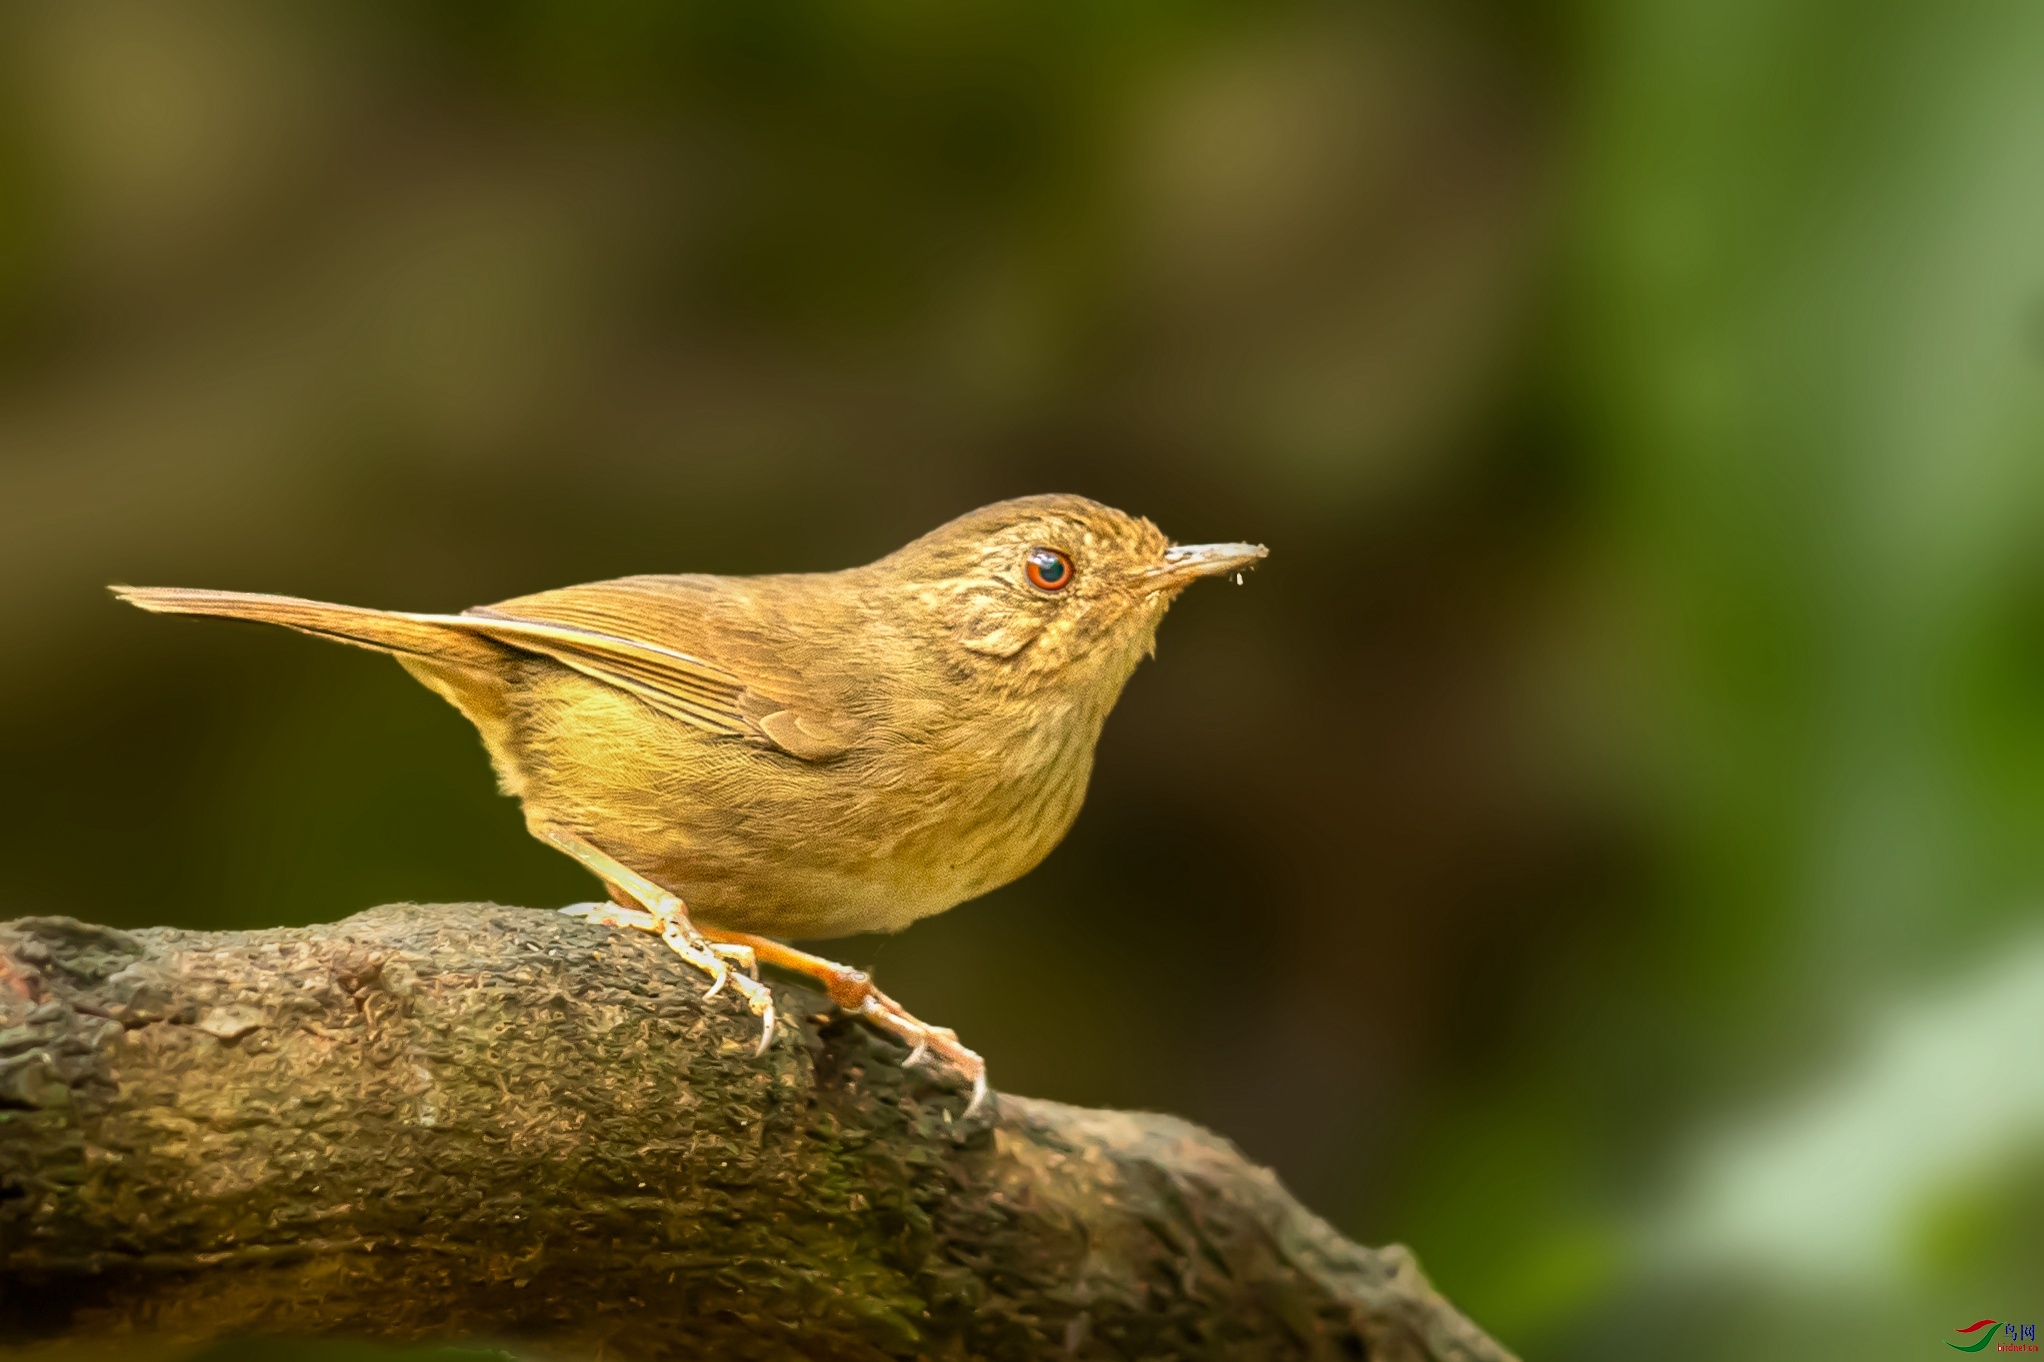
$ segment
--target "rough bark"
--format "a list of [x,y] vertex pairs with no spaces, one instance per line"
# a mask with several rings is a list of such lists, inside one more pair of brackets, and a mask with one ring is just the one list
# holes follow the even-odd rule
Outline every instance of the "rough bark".
[[490,906],[387,906],[329,926],[245,933],[123,932],[52,917],[0,924],[0,1343],[109,1338],[197,1341],[252,1334],[498,1342],[557,1357],[866,1359],[932,1357],[1508,1359],[1430,1288],[1406,1250],[1352,1245],[1219,1138],[1170,1117],[1091,1111],[1007,1096],[968,1122],[961,1092],[900,1065],[901,1049],[798,989],[776,988],[786,1022],[767,1056],[753,1057],[753,1020],[651,939],[542,912]]

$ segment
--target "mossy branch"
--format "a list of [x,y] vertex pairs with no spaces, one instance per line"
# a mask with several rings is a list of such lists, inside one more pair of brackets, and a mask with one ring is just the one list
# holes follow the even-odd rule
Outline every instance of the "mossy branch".
[[751,1020],[654,940],[545,913],[492,906],[391,906],[327,926],[246,933],[122,932],[51,917],[0,924],[0,1344],[116,1337],[198,1341],[250,1334],[498,1342],[553,1356],[602,1358],[1305,1358],[1503,1362],[1508,1356],[1430,1289],[1406,1250],[1350,1244],[1217,1137],[1169,1117],[1090,1111],[1008,1096],[968,1123],[962,1095],[900,1066],[900,1049],[798,989],[776,988],[786,1024],[767,1057],[752,1056]]

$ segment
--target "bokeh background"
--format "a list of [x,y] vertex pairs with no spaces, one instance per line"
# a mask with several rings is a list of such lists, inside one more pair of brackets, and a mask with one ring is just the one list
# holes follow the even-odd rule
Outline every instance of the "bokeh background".
[[[228,929],[331,919],[391,899],[572,902],[589,883],[525,836],[464,721],[384,659],[276,632],[146,617],[108,599],[105,582],[229,586],[435,611],[623,572],[825,569],[867,560],[977,503],[1036,490],[1077,490],[1152,517],[1178,539],[1262,539],[1274,555],[1247,583],[1189,592],[1111,721],[1081,822],[1038,872],[901,936],[841,946],[923,1014],[958,1026],[1009,1091],[1186,1114],[1229,1135],[1351,1236],[1412,1244],[1441,1288],[1527,1359],[1933,1357],[1956,1324],[2044,1316],[2044,245],[2044,9],[2030,0],[1535,0],[1433,4],[541,0],[308,3],[24,0],[0,12],[0,911]],[[263,1342],[234,1358],[360,1355]]]

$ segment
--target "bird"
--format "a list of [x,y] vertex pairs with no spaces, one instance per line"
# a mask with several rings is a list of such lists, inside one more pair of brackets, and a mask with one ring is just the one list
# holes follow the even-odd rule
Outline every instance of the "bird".
[[477,728],[503,792],[520,800],[529,832],[592,870],[611,900],[562,910],[604,924],[654,933],[709,979],[708,997],[729,987],[761,1021],[760,1053],[775,1037],[774,998],[757,979],[761,962],[821,981],[836,1005],[908,1043],[908,1064],[936,1058],[971,1084],[970,1114],[986,1100],[986,1063],[948,1028],[921,1022],[859,971],[784,942],[899,929],[1012,881],[1038,864],[1070,829],[1082,804],[1103,724],[1179,593],[1197,579],[1241,574],[1268,554],[1259,543],[1174,544],[1151,522],[1081,496],[1057,493],[1004,500],[961,515],[870,564],[832,572],[746,576],[642,575],[565,587],[448,614],[398,612],[230,590],[112,586],[115,596],[146,611],[262,622],[389,654]]

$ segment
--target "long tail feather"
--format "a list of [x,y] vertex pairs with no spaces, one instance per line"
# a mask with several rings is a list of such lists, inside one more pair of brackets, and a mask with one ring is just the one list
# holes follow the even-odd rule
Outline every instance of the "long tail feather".
[[466,629],[403,614],[275,595],[183,588],[142,588],[116,585],[109,588],[119,599],[154,613],[208,616],[276,624],[323,638],[399,655],[434,659],[473,666],[502,661],[504,648]]

